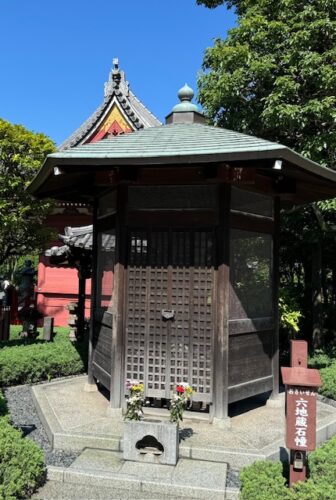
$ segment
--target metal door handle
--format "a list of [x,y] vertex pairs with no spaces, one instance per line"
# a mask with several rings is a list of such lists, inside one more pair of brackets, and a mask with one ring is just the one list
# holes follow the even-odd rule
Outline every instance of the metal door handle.
[[171,309],[162,309],[161,313],[163,318],[163,319],[168,320],[173,319],[175,315],[175,311]]

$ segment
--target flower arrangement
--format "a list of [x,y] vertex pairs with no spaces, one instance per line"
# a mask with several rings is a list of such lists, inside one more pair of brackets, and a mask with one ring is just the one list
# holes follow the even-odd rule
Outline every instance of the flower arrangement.
[[144,403],[144,385],[137,380],[133,380],[127,379],[126,382],[126,388],[129,392],[129,395],[127,397],[127,410],[125,416],[125,420],[141,420],[143,416],[143,412],[142,407]]
[[176,389],[172,397],[170,404],[170,421],[176,423],[183,420],[183,413],[187,406],[188,402],[192,399],[193,391],[192,387],[187,383],[181,383],[176,386]]

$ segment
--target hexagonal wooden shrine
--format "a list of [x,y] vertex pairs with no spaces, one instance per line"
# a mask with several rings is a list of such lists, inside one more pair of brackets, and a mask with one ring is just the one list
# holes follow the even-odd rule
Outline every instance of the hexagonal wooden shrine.
[[149,128],[49,155],[43,167],[30,186],[30,191],[37,196],[66,200],[91,202],[94,207],[93,252],[94,264],[91,331],[89,357],[89,383],[99,380],[109,390],[112,409],[124,406],[125,378],[135,378],[144,382],[146,396],[156,401],[169,399],[175,383],[186,381],[195,388],[194,404],[209,407],[210,419],[226,419],[229,403],[269,390],[275,398],[278,392],[278,256],[280,208],[335,196],[336,173],[309,160],[282,145],[235,132],[206,125],[205,120],[191,101],[193,92],[185,86],[179,93],[181,101],[168,116],[166,125]]

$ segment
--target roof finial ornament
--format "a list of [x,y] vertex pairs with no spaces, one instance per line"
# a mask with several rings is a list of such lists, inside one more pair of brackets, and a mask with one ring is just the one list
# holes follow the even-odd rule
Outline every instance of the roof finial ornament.
[[121,79],[121,74],[119,68],[119,59],[117,58],[113,58],[113,62],[112,79],[118,87]]
[[194,96],[194,92],[192,88],[188,86],[188,85],[186,82],[185,84],[178,92],[178,96],[181,102],[186,101],[187,101],[191,102]]
[[197,105],[196,105],[191,102],[194,96],[194,90],[186,84],[178,91],[178,96],[180,100],[180,103],[179,103],[173,107],[172,112],[176,112],[180,113],[185,112],[198,112],[198,108]]
[[194,92],[192,88],[186,83],[178,92],[178,97],[180,102],[174,106],[170,114],[166,118],[166,124],[179,123],[205,123],[205,118],[202,113],[198,110],[198,106],[192,102],[194,96]]

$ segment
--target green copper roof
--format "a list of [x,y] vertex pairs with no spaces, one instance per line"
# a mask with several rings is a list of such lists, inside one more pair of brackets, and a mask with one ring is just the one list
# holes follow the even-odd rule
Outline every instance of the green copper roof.
[[37,194],[42,186],[48,183],[48,179],[55,178],[62,166],[67,166],[68,170],[79,173],[83,167],[95,169],[102,166],[143,165],[196,164],[201,163],[240,161],[248,162],[253,160],[272,159],[283,159],[295,167],[320,178],[322,182],[326,181],[332,183],[328,188],[329,197],[334,196],[334,186],[336,182],[336,172],[328,168],[323,167],[280,144],[244,134],[220,128],[197,123],[175,123],[166,125],[144,129],[100,141],[100,142],[77,146],[67,150],[57,152],[48,156],[42,168],[29,186],[29,192]]
[[48,158],[108,158],[112,159],[141,158],[159,158],[196,156],[243,152],[256,152],[282,150],[284,146],[251,136],[220,128],[194,123],[180,123],[145,129],[128,134],[121,135],[95,143],[81,145],[65,151],[52,154]]

